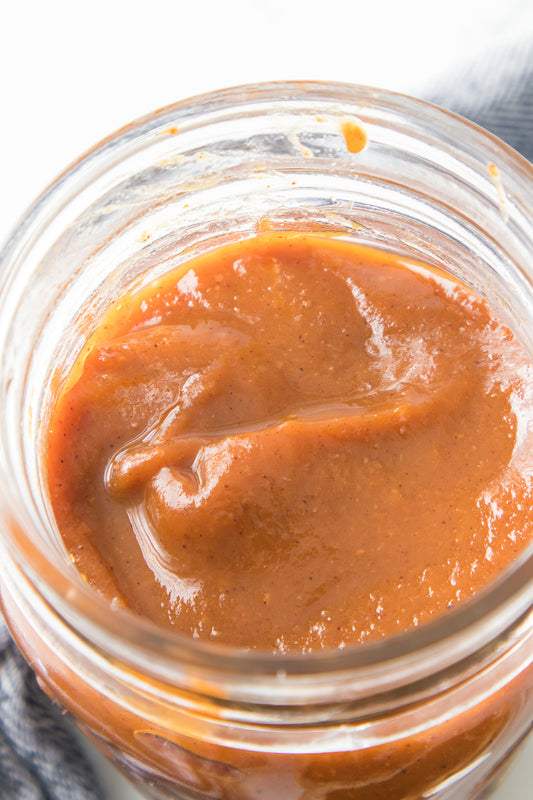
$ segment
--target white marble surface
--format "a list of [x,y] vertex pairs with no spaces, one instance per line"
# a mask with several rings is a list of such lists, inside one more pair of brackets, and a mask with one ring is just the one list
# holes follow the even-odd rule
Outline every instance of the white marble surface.
[[2,131],[0,153],[0,239],[4,238],[26,206],[61,170],[87,148],[122,125],[154,109],[196,93],[242,83],[287,79],[336,80],[373,85],[413,94],[446,75],[465,59],[493,48],[497,43],[533,34],[533,4],[532,0],[448,0],[438,3],[421,0],[326,0],[271,0],[262,4],[244,0],[185,2],[178,0],[96,0],[82,4],[65,0],[21,0],[3,3],[0,57]]
[[[83,4],[65,0],[21,0],[4,4],[2,11],[2,44],[0,54],[2,134],[0,152],[0,239],[4,239],[27,205],[76,156],[119,126],[153,109],[196,93],[241,83],[281,79],[319,79],[366,83],[416,95],[469,58],[522,35],[533,38],[533,2],[526,0],[450,0],[438,4],[420,0],[372,0],[330,0],[326,3],[280,0],[254,4],[251,0],[208,0],[186,3],[175,0],[96,0]],[[533,740],[529,740],[496,796],[497,800],[532,800]],[[134,800],[139,795],[95,754],[110,800]]]

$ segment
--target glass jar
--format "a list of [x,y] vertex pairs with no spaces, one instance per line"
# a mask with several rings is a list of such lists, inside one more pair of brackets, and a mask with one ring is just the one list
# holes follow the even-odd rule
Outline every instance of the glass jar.
[[533,705],[533,550],[526,551],[506,574],[478,596],[434,622],[394,638],[334,652],[313,652],[304,656],[241,652],[163,632],[120,608],[112,608],[83,582],[63,548],[50,511],[43,457],[52,400],[79,351],[113,297],[153,279],[198,252],[269,229],[321,230],[413,257],[453,273],[487,299],[533,357],[533,171],[529,163],[487,133],[452,115],[419,101],[373,89],[339,84],[280,83],[222,91],[173,105],[120,130],[70,167],[27,213],[2,252],[0,299],[0,569],[2,606],[14,637],[36,672],[43,688],[73,714],[82,728],[150,797],[239,800],[402,800],[425,798],[464,800],[481,797],[531,726]]

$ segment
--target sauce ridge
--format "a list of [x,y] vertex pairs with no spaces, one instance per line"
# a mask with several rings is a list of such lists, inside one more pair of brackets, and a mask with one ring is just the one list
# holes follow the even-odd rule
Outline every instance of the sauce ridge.
[[416,627],[472,596],[504,570],[529,543],[532,489],[530,472],[533,377],[528,356],[485,301],[464,285],[420,263],[357,244],[311,234],[271,233],[213,249],[124,299],[102,321],[74,369],[52,412],[47,459],[50,497],[57,524],[71,558],[87,581],[104,595],[155,622],[198,638],[215,639],[238,647],[303,652],[321,648],[341,648]]

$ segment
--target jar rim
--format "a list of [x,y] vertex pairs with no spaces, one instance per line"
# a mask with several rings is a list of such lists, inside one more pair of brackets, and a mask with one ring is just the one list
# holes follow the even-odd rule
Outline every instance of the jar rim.
[[[442,660],[443,642],[450,642],[450,664],[470,658],[482,650],[490,632],[489,640],[502,641],[533,606],[533,544],[498,578],[476,596],[432,621],[394,637],[332,651],[315,651],[303,654],[245,651],[215,642],[203,642],[170,631],[162,630],[122,609],[109,614],[109,604],[75,575],[71,576],[53,548],[44,541],[36,548],[34,535],[26,533],[36,523],[29,513],[6,544],[16,562],[26,561],[25,571],[44,599],[54,607],[69,626],[76,628],[83,624],[86,636],[105,652],[134,664],[140,659],[168,678],[177,662],[210,670],[218,669],[233,675],[278,678],[281,673],[296,679],[325,674],[349,672],[361,679],[363,674],[390,676],[396,670],[412,671],[411,657],[424,655],[425,667],[437,672],[449,662]],[[436,106],[398,93],[346,83],[294,81],[239,86],[200,95],[172,104],[136,120],[102,140],[73,163],[44,191],[26,213],[0,253],[3,272],[0,287],[2,296],[11,267],[29,239],[39,235],[40,225],[48,217],[50,203],[58,207],[63,196],[75,191],[76,183],[90,180],[91,173],[100,171],[126,148],[142,147],[144,141],[172,123],[179,130],[180,121],[250,104],[287,103],[294,105],[329,99],[340,105],[345,99],[369,110],[382,109],[396,117],[407,114],[414,118],[419,129],[446,128],[448,137],[455,137],[459,130],[478,148],[483,148],[489,160],[497,158],[504,163],[511,180],[525,190],[522,201],[533,223],[533,166],[510,147],[474,124]],[[44,581],[41,568],[46,561],[49,577]],[[157,652],[158,665],[149,657]],[[493,629],[495,613],[500,623]],[[125,656],[125,643],[131,648]]]

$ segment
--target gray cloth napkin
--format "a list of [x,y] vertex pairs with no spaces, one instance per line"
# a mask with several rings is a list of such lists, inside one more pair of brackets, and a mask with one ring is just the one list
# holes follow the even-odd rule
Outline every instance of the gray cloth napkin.
[[[0,797],[4,800],[102,800],[104,793],[58,708],[39,689],[32,672],[18,652],[0,617]],[[455,111],[491,131],[533,161],[533,44],[525,43],[493,54],[484,61],[470,66],[427,95],[426,99]]]
[[424,98],[465,117],[496,135],[528,159],[533,162],[533,41],[520,41],[511,46],[496,48],[477,62],[465,64],[454,76],[448,75],[442,85],[435,88]]
[[104,794],[94,773],[81,750],[71,728],[66,722],[59,708],[39,688],[32,671],[20,654],[0,616],[0,799],[5,800],[102,800]]

